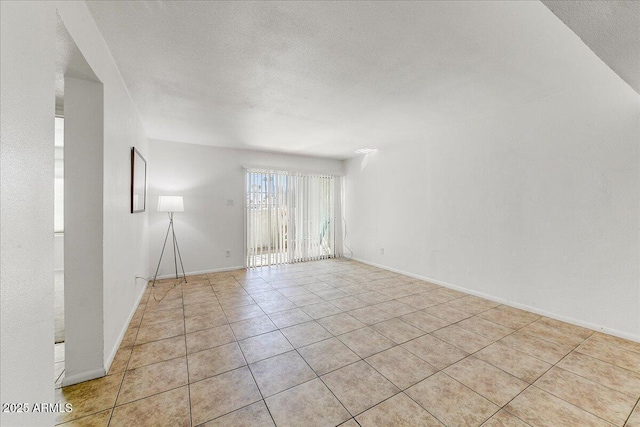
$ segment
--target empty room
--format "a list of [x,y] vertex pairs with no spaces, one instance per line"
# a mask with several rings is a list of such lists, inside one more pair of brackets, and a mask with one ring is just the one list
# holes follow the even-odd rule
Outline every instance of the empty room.
[[331,426],[640,427],[640,1],[13,1],[1,0],[0,301],[0,393],[2,426]]

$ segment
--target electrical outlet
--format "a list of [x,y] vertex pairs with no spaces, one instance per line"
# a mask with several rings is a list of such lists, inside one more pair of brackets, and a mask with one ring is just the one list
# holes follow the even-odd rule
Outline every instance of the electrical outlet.
[[231,253],[230,249],[226,249],[228,250],[225,250],[225,257],[230,257]]
[[384,255],[384,248],[381,248],[380,251],[380,255]]
[[234,200],[232,199],[228,199],[227,202],[227,206],[234,206]]

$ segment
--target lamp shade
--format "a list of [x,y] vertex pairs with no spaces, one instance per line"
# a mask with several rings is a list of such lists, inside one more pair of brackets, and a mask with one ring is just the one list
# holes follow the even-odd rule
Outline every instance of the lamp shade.
[[158,212],[184,212],[183,198],[182,196],[159,196],[158,203]]

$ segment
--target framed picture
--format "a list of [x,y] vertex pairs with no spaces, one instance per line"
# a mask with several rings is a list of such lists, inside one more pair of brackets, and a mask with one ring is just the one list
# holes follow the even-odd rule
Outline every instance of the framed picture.
[[140,153],[134,146],[131,149],[131,213],[144,212],[146,204],[146,161]]

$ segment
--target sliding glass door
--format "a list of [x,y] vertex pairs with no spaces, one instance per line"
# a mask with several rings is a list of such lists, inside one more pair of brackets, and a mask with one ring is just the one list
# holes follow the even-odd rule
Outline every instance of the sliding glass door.
[[246,170],[246,215],[245,220],[246,242],[246,266],[251,267],[306,261],[334,257],[334,233],[333,229],[334,207],[334,178],[328,175],[300,173],[296,172],[269,170]]

